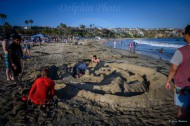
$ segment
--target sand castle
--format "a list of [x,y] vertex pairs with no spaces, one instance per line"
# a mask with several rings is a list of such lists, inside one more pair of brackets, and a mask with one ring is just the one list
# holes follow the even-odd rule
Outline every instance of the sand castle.
[[[144,56],[131,53],[127,51],[119,50],[103,46],[101,42],[86,41],[78,45],[67,45],[63,43],[50,43],[34,47],[31,50],[32,57],[30,61],[25,62],[25,69],[22,81],[23,89],[19,92],[16,91],[16,86],[10,82],[5,82],[2,78],[1,97],[0,95],[1,101],[2,115],[1,119],[5,118],[6,120],[2,124],[13,125],[17,125],[26,124],[27,120],[31,124],[35,124],[39,125],[46,124],[61,124],[66,125],[73,124],[84,125],[82,124],[97,125],[113,124],[118,125],[132,124],[137,125],[137,124],[150,125],[167,125],[169,124],[168,120],[174,119],[175,112],[173,110],[177,109],[173,105],[173,96],[172,91],[166,92],[164,87],[167,73],[169,69],[169,63],[167,62],[161,61]],[[51,107],[45,111],[37,110],[32,114],[25,112],[20,108],[15,107],[19,102],[19,97],[28,92],[33,82],[40,74],[40,72],[43,67],[49,67],[52,73],[51,77],[55,81],[56,85],[55,89],[56,91],[57,107]],[[94,55],[98,55],[102,62],[98,64],[93,63],[90,67],[92,67],[89,73],[78,79],[73,78],[70,74],[72,66],[77,62],[83,59],[92,57]],[[23,115],[28,115],[21,119],[20,119]],[[2,70],[1,75],[5,78]],[[12,116],[13,108],[15,113]]]

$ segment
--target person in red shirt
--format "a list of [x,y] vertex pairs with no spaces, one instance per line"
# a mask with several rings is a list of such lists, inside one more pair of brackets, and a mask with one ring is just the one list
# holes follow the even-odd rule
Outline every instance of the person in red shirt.
[[53,97],[55,93],[55,92],[54,88],[55,84],[53,80],[49,78],[49,75],[50,73],[48,69],[43,69],[41,74],[42,76],[40,78],[36,79],[29,93],[29,99],[30,99],[32,103],[39,105],[41,105],[50,104],[51,100]]

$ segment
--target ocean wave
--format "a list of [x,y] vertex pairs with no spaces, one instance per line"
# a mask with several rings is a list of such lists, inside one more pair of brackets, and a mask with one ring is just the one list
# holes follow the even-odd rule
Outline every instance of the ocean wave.
[[175,44],[167,43],[159,42],[151,41],[139,40],[135,40],[133,41],[139,44],[143,44],[152,46],[161,47],[175,48],[179,48],[185,45]]

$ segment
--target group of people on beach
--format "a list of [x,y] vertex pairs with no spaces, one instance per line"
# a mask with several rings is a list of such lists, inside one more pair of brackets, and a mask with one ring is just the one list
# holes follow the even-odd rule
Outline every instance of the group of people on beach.
[[[178,107],[178,110],[177,119],[182,120],[188,120],[190,117],[190,25],[187,25],[182,35],[183,35],[184,41],[188,44],[184,46],[178,49],[177,49],[172,58],[170,61],[172,65],[171,66],[166,83],[166,89],[169,90],[171,89],[171,82],[174,77],[174,95],[175,105],[179,106]],[[163,51],[164,51],[162,47],[159,51],[159,58],[162,59]],[[131,41],[129,44],[129,50],[131,51],[133,46],[136,47]],[[116,46],[116,41],[114,44],[114,49]]]
[[[128,46],[128,50],[131,52],[137,53],[136,52],[136,48],[138,44],[138,43],[134,41],[130,41],[132,42],[129,42]],[[159,54],[159,59],[162,60],[164,51],[162,47],[161,49],[158,50]],[[116,48],[116,43],[118,42],[114,41],[113,45],[114,43],[114,48]],[[121,47],[125,46],[123,45],[123,41],[121,41]]]
[[[190,25],[188,25],[185,29],[183,36],[184,39],[188,44],[178,49],[177,49],[170,62],[172,63],[165,86],[167,90],[170,90],[172,86],[171,82],[174,77],[174,93],[175,103],[178,107],[179,105],[178,114],[178,119],[183,119],[187,120],[189,118],[188,116],[188,112],[190,108]],[[19,82],[18,77],[19,75],[22,71],[21,65],[21,61],[23,58],[23,52],[20,43],[22,39],[20,35],[16,34],[12,35],[13,41],[11,44],[9,44],[10,34],[5,34],[3,39],[2,41],[2,45],[4,53],[4,61],[5,63],[7,80],[15,80],[15,81],[19,87]],[[55,84],[53,80],[49,78],[50,72],[47,68],[43,68],[41,74],[42,75],[40,78],[36,79],[29,93],[29,98],[26,100],[30,99],[32,103],[39,105],[44,105],[48,103],[49,99],[52,99],[55,93],[54,88]],[[88,69],[89,71],[88,66],[91,62],[99,63],[100,61],[97,57],[95,54],[91,60],[86,60],[82,62],[75,64],[73,68],[73,76],[76,78],[80,78]],[[13,76],[11,73],[12,70]],[[128,46],[131,47],[132,45]]]
[[[31,89],[29,93],[29,98],[32,103],[39,105],[48,105],[51,101],[55,93],[54,87],[55,85],[54,81],[51,79],[50,78],[50,72],[47,68],[43,68],[41,73],[41,77],[35,80],[34,84],[33,84]],[[93,54],[93,58],[90,60],[83,60],[83,61],[78,63],[73,66],[72,74],[74,78],[79,78],[84,75],[87,71],[89,71],[88,65],[93,62],[95,63],[99,63],[100,61],[95,54],[94,56]]]
[[[6,72],[7,80],[15,80],[16,83],[19,88],[20,84],[18,77],[20,73],[21,75],[22,70],[21,65],[21,59],[22,61],[24,57],[23,55],[23,51],[21,46],[20,43],[22,39],[20,35],[16,34],[12,35],[13,41],[10,45],[10,34],[6,33],[4,37],[2,39],[2,45],[4,53],[4,60],[6,68]],[[49,101],[47,100],[53,98],[54,94],[54,85],[55,85],[54,81],[49,78],[50,72],[47,68],[43,69],[42,68],[41,77],[37,79],[36,79],[29,93],[29,97],[32,102],[36,104],[45,104]],[[77,63],[73,68],[73,73],[74,77],[78,78],[85,74],[85,71],[88,70],[89,61],[82,61],[84,62]],[[30,46],[28,43],[25,43],[24,46],[25,55],[26,53],[30,54],[29,52]],[[91,61],[92,62],[98,63],[101,61],[96,57],[98,56],[94,55]],[[12,74],[13,72],[13,76]]]
[[[23,51],[21,44],[22,38],[19,34],[14,34],[12,37],[13,40],[11,44],[10,43],[11,34],[7,32],[6,31],[2,39],[2,44],[4,55],[1,55],[1,60],[4,56],[4,61],[6,69],[6,73],[7,81],[12,80],[14,80],[19,88],[21,87],[19,78],[18,78],[22,71],[22,66],[21,64],[22,60],[25,60],[26,56],[30,56],[30,46],[28,42],[24,42],[24,46]],[[39,105],[44,105],[49,104],[55,93],[54,87],[55,85],[54,81],[50,78],[50,70],[47,68],[43,68],[41,72],[41,77],[36,79],[30,90],[29,95],[30,96],[23,96],[23,98],[21,99],[28,101],[28,100],[34,104]],[[87,70],[89,70],[88,65],[92,62],[97,63],[101,62],[100,61],[95,54],[93,57],[90,62],[90,60],[85,60],[74,65],[73,70],[73,77],[78,78],[79,78],[84,75]],[[24,55],[23,53],[24,50]]]
[[15,33],[12,37],[13,41],[10,45],[10,33],[6,32],[4,35],[4,37],[2,39],[2,44],[4,55],[4,61],[6,69],[6,76],[8,81],[11,80],[15,80],[15,82],[16,82],[18,86],[20,86],[19,83],[18,76],[21,72],[22,71],[21,66],[21,61],[23,57],[23,53],[22,48],[20,44],[21,40],[22,39],[20,35],[16,34]]
[[[135,54],[136,48],[138,43],[136,42],[130,42],[128,46],[130,52],[133,50]],[[116,46],[117,42],[115,40],[113,43],[114,48],[116,48]],[[121,47],[123,47],[123,41],[121,41]]]
[[90,63],[94,62],[95,63],[99,63],[100,62],[100,58],[99,60],[96,55],[93,55],[93,57],[90,62],[90,60],[85,60],[82,62],[80,62],[74,65],[73,70],[73,76],[76,78],[78,78],[84,75],[86,71],[89,71],[89,68],[88,67]]

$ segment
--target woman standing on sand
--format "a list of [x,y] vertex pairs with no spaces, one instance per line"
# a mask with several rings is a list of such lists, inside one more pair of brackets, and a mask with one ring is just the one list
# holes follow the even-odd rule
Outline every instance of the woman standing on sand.
[[133,43],[131,41],[129,44],[129,51],[133,50],[132,49]]
[[4,53],[4,60],[6,68],[6,73],[7,81],[11,80],[12,78],[13,80],[11,72],[9,59],[8,54],[8,49],[9,43],[10,35],[7,31],[7,33],[5,33],[5,35],[2,41],[2,46]]

